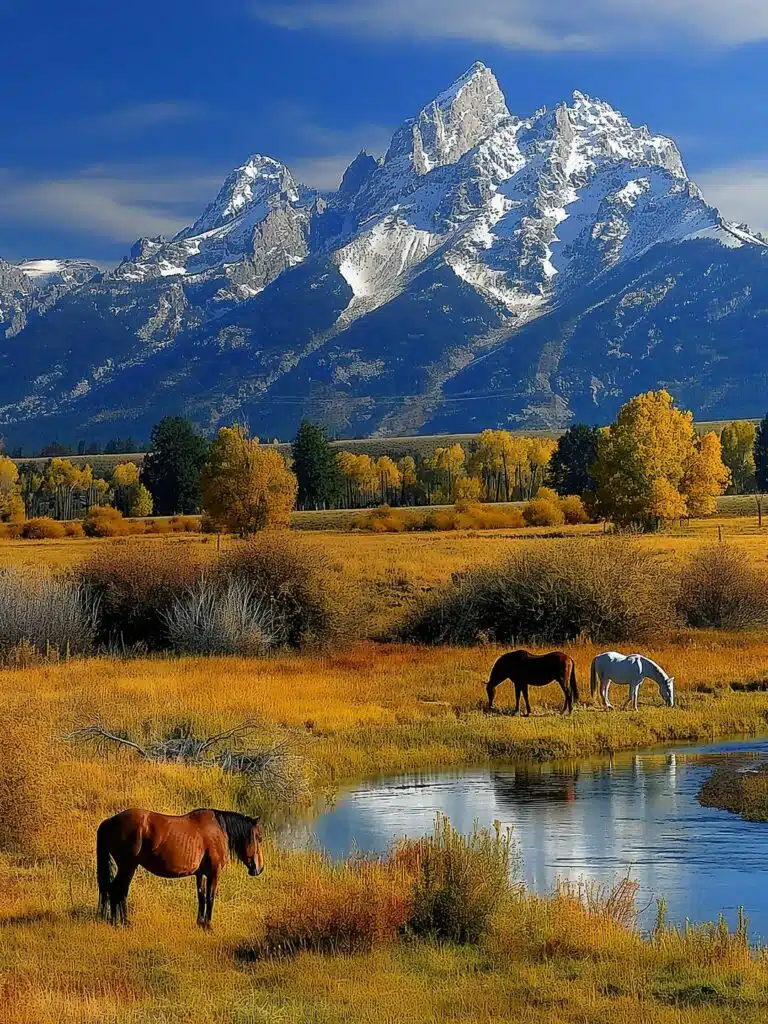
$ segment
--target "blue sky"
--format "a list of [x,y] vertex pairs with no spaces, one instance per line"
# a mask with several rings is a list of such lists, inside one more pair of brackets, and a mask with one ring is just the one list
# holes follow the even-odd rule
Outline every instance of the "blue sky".
[[307,183],[325,187],[336,185],[345,165],[363,147],[381,155],[393,130],[478,59],[494,68],[511,110],[521,115],[568,98],[575,88],[607,100],[636,122],[677,139],[690,174],[727,216],[768,231],[768,2],[764,0],[461,0],[141,0],[115,4],[83,0],[0,0],[2,110],[0,116],[0,256],[10,259],[55,256],[117,261],[140,235],[170,234],[191,221],[213,196],[225,175],[253,151],[281,158]]

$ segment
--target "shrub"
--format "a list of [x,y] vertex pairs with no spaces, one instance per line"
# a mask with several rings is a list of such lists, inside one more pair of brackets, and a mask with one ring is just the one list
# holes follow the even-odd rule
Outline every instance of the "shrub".
[[768,580],[765,575],[751,566],[737,549],[723,543],[698,550],[682,569],[678,609],[685,622],[690,626],[731,629],[739,629],[768,622]]
[[493,831],[476,827],[468,838],[455,830],[447,817],[438,814],[433,834],[418,840],[404,840],[395,851],[395,862],[407,866],[416,878],[414,888],[410,927],[417,934],[460,943],[475,943],[486,934],[494,911],[510,893],[513,850],[511,835],[496,823]]
[[399,634],[404,638],[429,643],[475,643],[483,640],[508,644],[540,642],[564,643],[586,638],[598,642],[642,639],[675,622],[676,576],[664,558],[621,539],[581,539],[577,541],[541,540],[522,547],[506,561],[455,575],[451,583],[435,592],[409,614]]
[[83,528],[86,535],[90,537],[109,537],[118,536],[128,531],[128,526],[121,512],[112,506],[93,506],[88,510],[83,523]]
[[422,529],[429,531],[446,531],[455,529],[456,525],[456,516],[453,510],[434,509],[427,513],[423,520]]
[[369,951],[375,947],[394,942],[407,923],[411,909],[410,881],[405,873],[378,861],[360,858],[332,865],[323,854],[313,853],[301,858],[292,872],[293,885],[281,893],[265,917],[265,938],[255,949],[260,954],[292,954],[306,950],[328,953],[352,953]]
[[562,525],[565,521],[565,516],[559,502],[544,498],[536,498],[525,505],[522,511],[523,519],[528,526],[553,526]]
[[489,506],[459,503],[456,507],[456,528],[461,529],[491,530],[496,529],[515,529],[522,528],[525,524],[521,511],[517,507]]
[[353,526],[358,529],[379,533],[390,533],[403,532],[406,528],[406,521],[403,513],[398,510],[393,510],[388,504],[383,504],[367,514],[356,518]]
[[172,532],[197,533],[201,533],[201,518],[197,516],[173,516],[168,522],[170,528]]
[[217,566],[214,577],[225,586],[232,580],[241,581],[249,585],[255,598],[262,607],[268,607],[283,644],[296,648],[324,645],[344,639],[351,629],[351,610],[355,600],[349,591],[349,583],[343,581],[324,550],[289,532],[270,531],[224,552]]
[[64,522],[64,529],[66,537],[75,538],[83,538],[85,535],[83,525],[79,520]]
[[222,587],[215,587],[209,580],[202,580],[183,595],[175,599],[164,616],[169,643],[176,652],[198,655],[262,655],[277,644],[280,634],[274,622],[270,605],[264,598],[259,598],[250,584],[242,579],[231,579]]
[[21,536],[26,539],[32,539],[36,540],[45,539],[57,539],[65,536],[64,526],[59,522],[49,517],[44,516],[30,519],[23,523],[21,527]]
[[565,519],[565,523],[572,525],[588,523],[590,519],[584,503],[580,497],[575,495],[570,495],[561,499],[560,503],[560,507]]
[[37,575],[12,569],[2,569],[0,573],[0,657],[7,660],[22,645],[39,656],[75,654],[83,654],[90,651],[95,637],[98,613],[98,603],[76,582],[46,575]]
[[99,600],[99,619],[98,640],[102,643],[146,644],[150,649],[161,649],[168,641],[165,615],[175,599],[181,597],[198,583],[202,575],[202,567],[195,552],[185,543],[154,543],[131,539],[106,546],[100,545],[78,570],[79,578],[92,596]]

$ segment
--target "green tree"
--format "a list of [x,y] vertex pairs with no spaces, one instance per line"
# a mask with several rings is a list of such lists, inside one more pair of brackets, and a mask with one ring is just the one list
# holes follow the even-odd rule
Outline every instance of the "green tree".
[[768,414],[766,414],[757,427],[754,446],[754,453],[755,473],[758,489],[762,493],[768,492]]
[[284,459],[277,449],[259,445],[258,439],[248,437],[246,430],[239,425],[229,428],[222,428],[210,446],[210,455],[203,468],[200,481],[203,509],[213,522],[245,537],[252,533],[270,526],[284,526],[289,524],[291,511],[295,504],[297,489],[296,477],[287,467]]
[[293,469],[298,483],[297,506],[303,509],[319,509],[334,508],[339,502],[345,490],[345,480],[337,462],[336,453],[328,441],[323,428],[304,419],[300,426],[292,446]]
[[139,484],[136,488],[134,493],[129,511],[130,516],[136,518],[144,518],[152,515],[153,509],[153,501],[152,496],[147,488],[143,484]]
[[194,430],[190,422],[181,417],[166,417],[153,428],[150,439],[150,448],[142,466],[141,480],[153,496],[156,515],[195,514],[200,508],[200,473],[208,455],[209,442]]
[[739,494],[753,491],[755,487],[755,464],[754,453],[756,434],[755,425],[749,421],[742,420],[732,422],[723,428],[720,438],[722,447],[722,457],[724,464],[730,469],[734,493]]
[[554,488],[561,496],[574,495],[582,495],[596,492],[596,482],[592,476],[591,470],[598,456],[599,429],[579,423],[569,428],[559,439],[555,450],[550,460],[548,476]]

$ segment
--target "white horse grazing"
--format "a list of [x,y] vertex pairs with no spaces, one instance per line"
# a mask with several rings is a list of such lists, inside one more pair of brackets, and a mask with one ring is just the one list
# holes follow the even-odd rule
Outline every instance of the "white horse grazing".
[[629,685],[629,697],[623,706],[624,710],[631,702],[634,710],[638,710],[638,692],[645,678],[653,679],[658,685],[660,694],[667,706],[674,707],[674,677],[670,677],[660,666],[650,659],[638,654],[626,656],[616,652],[606,652],[597,656],[592,662],[590,684],[593,699],[599,686],[601,698],[607,710],[614,708],[609,699],[609,690],[612,683]]

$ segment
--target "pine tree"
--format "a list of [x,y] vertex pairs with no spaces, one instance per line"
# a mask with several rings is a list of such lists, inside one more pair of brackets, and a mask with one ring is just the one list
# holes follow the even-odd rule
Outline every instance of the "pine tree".
[[580,423],[569,428],[559,439],[549,464],[549,478],[556,491],[562,496],[595,493],[596,483],[591,474],[591,469],[597,459],[599,431],[598,427],[591,427]]
[[337,461],[336,454],[327,439],[323,428],[304,419],[300,426],[292,446],[293,467],[298,483],[298,491],[297,504],[300,509],[318,509],[331,508],[338,504],[344,492],[344,478]]
[[141,478],[153,497],[156,515],[195,514],[200,508],[200,472],[207,458],[209,445],[206,439],[195,432],[191,424],[183,417],[166,417],[153,428],[150,441],[150,449],[144,461]]
[[756,434],[754,448],[754,453],[755,473],[757,481],[758,489],[762,494],[768,492],[768,413],[759,423]]

